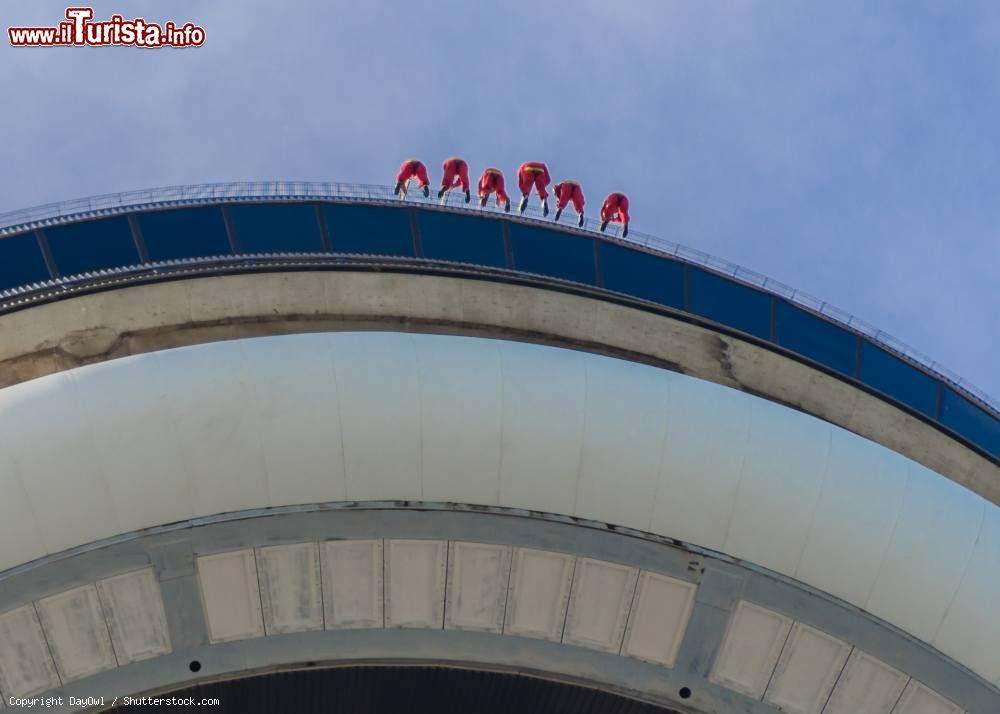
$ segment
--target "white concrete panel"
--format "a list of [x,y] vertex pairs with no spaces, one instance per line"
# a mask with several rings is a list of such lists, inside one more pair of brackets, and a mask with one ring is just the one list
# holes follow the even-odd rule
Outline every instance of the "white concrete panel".
[[31,696],[59,686],[60,682],[34,606],[29,604],[0,615],[0,692],[4,697],[19,696]]
[[116,660],[107,625],[102,612],[96,586],[87,585],[45,598],[37,602],[37,611],[58,672],[63,683],[80,679],[117,666]]
[[824,482],[818,506],[795,577],[810,583],[822,590],[851,602],[864,602],[872,588],[891,538],[902,503],[907,481],[907,461],[875,444],[838,428],[832,428],[832,436],[828,477]]
[[638,568],[587,558],[579,558],[576,566],[563,639],[563,643],[619,654],[623,637],[638,577]]
[[98,581],[97,588],[102,608],[119,666],[171,653],[172,649],[161,591],[151,567]]
[[648,530],[652,514],[667,426],[668,377],[665,372],[640,365],[589,355],[586,361],[586,406],[584,440],[579,478],[576,515],[613,524]]
[[572,351],[554,352],[548,348],[523,343],[501,342],[500,347],[503,375],[503,445],[501,471],[500,502],[503,506],[566,514],[574,513],[582,443],[585,388],[584,354]]
[[765,692],[764,700],[782,711],[798,714],[820,714],[852,650],[852,645],[797,621],[791,629],[770,682]]
[[631,610],[621,653],[627,656],[673,668],[694,606],[697,584],[643,570],[639,576],[637,587]]
[[181,455],[188,470],[195,517],[258,507],[269,503],[267,477],[261,444],[262,428],[254,410],[255,388],[244,366],[240,344],[237,340],[214,343],[213,348],[187,347],[151,354],[152,368],[149,373],[150,389],[161,395],[166,412],[177,433]]
[[561,642],[573,577],[575,557],[567,554],[515,547],[513,554],[504,633]]
[[851,654],[824,710],[824,714],[890,714],[910,678],[906,675],[881,661],[859,650],[855,649]]
[[[12,457],[14,450],[7,442],[7,435],[0,428],[0,571],[45,556],[47,551],[41,535],[33,508],[21,483],[18,469]],[[0,423],[4,423],[5,417],[3,407],[5,391],[0,390]]]
[[315,503],[344,500],[346,496],[341,427],[332,361],[326,340],[318,343],[311,335],[291,335],[279,338],[269,338],[240,343],[247,376],[254,385],[254,416],[261,424],[261,442],[268,475],[270,506]]
[[652,531],[708,548],[722,549],[734,506],[749,435],[751,401],[741,392],[699,380],[675,377],[671,379],[667,435],[651,526]]
[[911,462],[908,487],[891,542],[865,609],[927,642],[937,633],[948,607],[958,590],[959,581],[966,569],[985,515],[985,500],[921,466]]
[[509,546],[478,543],[452,542],[449,546],[449,554],[445,619],[445,629],[451,629],[490,632],[497,634],[502,633],[511,562],[511,550]]
[[750,438],[733,515],[723,551],[787,575],[793,575],[798,565],[819,498],[821,486],[827,471],[831,425],[758,398],[753,398]]
[[792,625],[791,618],[744,601],[740,601],[731,617],[721,646],[710,674],[710,680],[744,694],[754,699],[760,699],[763,695],[777,662]]
[[385,545],[385,621],[387,627],[443,628],[443,619],[448,545],[446,541],[426,540],[386,540]]
[[893,710],[893,714],[961,714],[963,709],[916,680],[911,679],[907,685],[896,706]]
[[189,475],[178,444],[177,431],[164,408],[163,383],[149,385],[151,360],[131,357],[113,362],[103,362],[71,372],[91,431],[98,464],[110,489],[109,493],[123,531],[131,531],[194,517],[194,509],[189,488]]
[[418,499],[422,498],[420,392],[415,365],[416,354],[410,336],[390,333],[336,333],[327,336],[333,351],[343,437],[346,470],[347,498],[351,500],[395,500]]
[[348,541],[328,541],[321,544],[321,554],[325,623],[326,629],[382,628],[383,624],[383,545],[381,540],[352,540]]
[[265,636],[254,550],[248,549],[197,557],[197,566],[203,605],[210,638],[212,644]]
[[988,680],[1000,687],[1000,617],[983,615],[997,612],[997,598],[1000,593],[1000,508],[987,505],[981,530],[957,592],[931,644],[946,654],[961,660]]
[[421,390],[423,499],[427,500],[497,505],[499,496],[502,388],[499,350],[496,343],[472,338],[429,335],[413,335]]
[[28,381],[2,390],[4,442],[12,447],[11,457],[21,477],[20,481],[30,503],[47,551],[53,553],[84,543],[112,536],[122,531],[93,447],[92,432],[80,402],[71,372],[62,372],[46,378]]
[[257,549],[256,558],[265,630],[268,635],[318,630],[323,630],[323,606],[318,545],[312,542],[273,546]]

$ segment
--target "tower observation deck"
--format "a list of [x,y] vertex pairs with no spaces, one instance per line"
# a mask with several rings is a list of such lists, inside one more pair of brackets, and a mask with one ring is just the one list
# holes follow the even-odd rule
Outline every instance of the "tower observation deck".
[[66,712],[92,707],[68,697],[218,696],[253,712],[251,693],[321,692],[363,712],[366,691],[385,691],[400,681],[424,682],[418,705],[435,712],[494,691],[547,712],[546,702],[585,702],[590,711],[917,714],[1000,710],[1000,452],[998,402],[891,337],[819,300],[711,256],[632,231],[627,239],[539,219],[413,197],[398,201],[388,187],[304,182],[246,182],[158,189],[60,203],[0,216],[0,692],[8,709],[37,696],[63,696]]

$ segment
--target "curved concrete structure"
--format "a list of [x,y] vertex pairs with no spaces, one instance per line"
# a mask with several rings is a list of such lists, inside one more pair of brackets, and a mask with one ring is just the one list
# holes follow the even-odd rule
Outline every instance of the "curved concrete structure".
[[[1000,471],[990,452],[954,430],[942,383],[923,393],[920,380],[900,391],[857,352],[853,378],[835,370],[839,336],[810,321],[805,332],[772,301],[771,338],[604,289],[614,274],[606,263],[595,287],[532,273],[386,258],[284,258],[154,265],[150,274],[92,275],[75,284],[41,286],[7,299],[0,332],[0,691],[5,699],[51,695],[86,697],[174,691],[198,682],[283,669],[383,663],[444,665],[531,674],[596,687],[681,712],[939,713],[1000,711],[1000,624],[989,614],[1000,585]],[[834,356],[807,357],[813,328],[833,345]],[[417,211],[405,225],[428,243],[433,235]],[[938,394],[934,410],[920,414],[921,394]]]
[[11,338],[0,344],[0,385],[7,385],[81,365],[178,346],[245,337],[319,331],[396,330],[493,337],[569,347],[654,365],[739,389],[806,412],[882,444],[941,473],[1000,505],[1000,469],[993,461],[906,410],[822,370],[762,346],[747,338],[588,294],[482,280],[481,276],[370,272],[340,268],[334,272],[285,272],[189,279],[129,287],[64,299],[0,316],[0,329]]
[[[994,684],[1000,681],[1000,626],[979,616],[1000,583],[1000,520],[996,507],[912,461],[822,421],[737,391],[652,367],[568,350],[484,339],[390,333],[338,333],[228,341],[115,360],[22,383],[2,391],[3,506],[0,567],[9,567],[126,533],[228,512],[343,501],[455,502],[554,513],[633,529],[696,545],[781,574],[845,601],[926,642]],[[254,570],[253,550],[224,553],[235,562],[199,559],[199,569],[220,562],[220,608],[232,608],[227,583],[241,559]],[[624,583],[622,614],[634,591],[638,569]],[[403,539],[401,547],[418,548],[404,560],[421,563],[420,540]],[[438,544],[435,556],[443,579],[447,547]],[[236,624],[233,640],[265,635],[261,629],[242,632]],[[620,631],[613,635],[616,655],[623,645]]]

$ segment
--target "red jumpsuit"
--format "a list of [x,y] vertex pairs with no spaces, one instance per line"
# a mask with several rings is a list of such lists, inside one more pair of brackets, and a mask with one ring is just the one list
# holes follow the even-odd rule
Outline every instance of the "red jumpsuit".
[[608,195],[603,204],[600,212],[601,228],[602,232],[606,227],[609,221],[614,221],[624,224],[623,236],[627,236],[629,220],[629,202],[626,195],[620,192],[616,192]]
[[478,193],[480,200],[480,206],[484,206],[490,195],[496,192],[496,206],[505,205],[505,210],[509,211],[510,205],[510,200],[505,190],[505,184],[502,172],[498,169],[490,167],[486,169],[479,180],[478,189]]
[[470,183],[467,162],[459,157],[453,157],[444,161],[442,166],[443,170],[443,176],[441,186],[441,196],[446,191],[456,187],[461,186],[463,192],[469,193],[470,188]]
[[415,159],[408,159],[402,163],[396,178],[396,193],[405,188],[409,181],[416,178],[420,187],[425,189],[429,184],[429,179],[426,168],[423,163]]
[[523,196],[527,196],[530,192],[533,185],[540,199],[544,202],[548,195],[546,188],[550,184],[551,180],[547,167],[543,162],[526,162],[519,168],[518,175],[518,182],[520,190]]
[[572,201],[575,210],[578,214],[582,214],[584,210],[585,198],[579,183],[571,180],[566,180],[556,185],[554,189],[554,193],[557,199],[557,211],[561,211]]

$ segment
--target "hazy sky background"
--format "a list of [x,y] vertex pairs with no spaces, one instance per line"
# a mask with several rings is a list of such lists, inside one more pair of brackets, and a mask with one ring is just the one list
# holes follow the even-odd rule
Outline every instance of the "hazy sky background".
[[0,211],[97,193],[180,183],[272,178],[390,183],[402,157],[423,157],[437,181],[443,157],[466,156],[474,173],[493,163],[511,175],[524,160],[545,160],[557,179],[580,179],[592,215],[608,191],[622,189],[631,196],[634,227],[727,258],[823,298],[900,338],[1000,397],[1000,150],[1000,4],[993,2],[676,2],[665,0],[568,2],[262,2],[250,1],[94,2],[97,20],[115,13],[157,21],[195,21],[208,31],[205,47],[187,50],[114,48],[11,49],[6,38],[7,25],[55,25],[67,4],[45,0],[2,0],[0,58],[0,161]]

